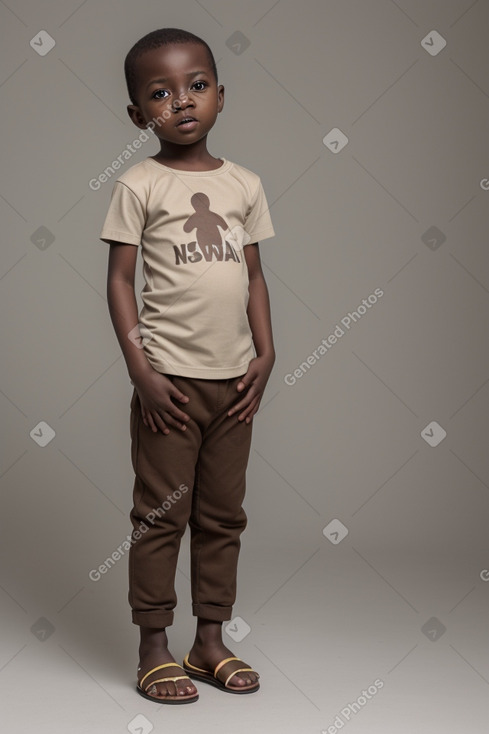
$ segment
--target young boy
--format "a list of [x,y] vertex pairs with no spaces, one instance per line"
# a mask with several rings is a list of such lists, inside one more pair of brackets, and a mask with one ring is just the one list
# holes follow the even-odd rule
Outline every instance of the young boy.
[[[110,314],[134,390],[131,401],[131,456],[135,474],[131,520],[133,527],[129,557],[129,598],[133,622],[141,627],[137,692],[160,703],[188,703],[198,700],[197,689],[188,676],[209,683],[225,691],[242,694],[259,690],[258,674],[223,644],[221,622],[231,619],[236,595],[236,576],[241,533],[248,522],[242,505],[253,420],[275,360],[268,293],[260,262],[258,240],[275,236],[260,178],[255,173],[226,159],[213,157],[207,150],[207,137],[224,105],[224,87],[219,85],[212,51],[201,38],[180,29],[166,28],[146,34],[129,52],[124,62],[130,102],[127,109],[132,122],[143,130],[151,127],[160,142],[160,152],[130,167],[116,180],[100,239],[110,244],[107,293]],[[172,624],[176,602],[174,583],[180,541],[188,522],[190,528],[192,612],[197,618],[196,638],[181,667],[169,652],[166,627]],[[141,244],[145,285],[141,294],[143,303],[139,319],[134,288],[135,264]]]

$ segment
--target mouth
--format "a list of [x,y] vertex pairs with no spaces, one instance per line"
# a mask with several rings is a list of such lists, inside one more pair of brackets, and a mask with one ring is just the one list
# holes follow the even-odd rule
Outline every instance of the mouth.
[[193,123],[197,124],[197,120],[191,116],[186,116],[179,121],[176,126],[181,126],[188,127],[193,126]]

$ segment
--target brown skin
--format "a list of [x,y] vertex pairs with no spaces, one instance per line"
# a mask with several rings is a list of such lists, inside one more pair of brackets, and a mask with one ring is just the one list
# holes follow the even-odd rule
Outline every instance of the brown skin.
[[[205,47],[199,44],[175,44],[146,52],[137,63],[137,106],[128,104],[127,111],[136,126],[144,130],[150,121],[162,118],[153,130],[160,141],[160,152],[152,158],[170,167],[182,170],[214,170],[223,164],[207,151],[207,137],[224,105],[224,87],[216,83]],[[144,349],[138,349],[127,335],[138,323],[138,310],[134,287],[138,248],[133,245],[113,242],[110,246],[107,287],[109,312],[132,381],[139,396],[143,423],[150,430],[168,434],[172,429],[185,431],[190,417],[182,408],[189,399],[164,375],[154,370],[145,356]],[[257,412],[275,359],[268,292],[261,266],[258,243],[245,245],[243,250],[249,277],[249,300],[247,312],[257,357],[250,361],[247,372],[237,386],[240,397],[227,415],[233,419],[250,423]],[[235,655],[222,642],[221,623],[198,617],[195,640],[189,656],[190,662],[198,667],[212,670],[223,658]],[[168,650],[168,642],[165,629],[140,627],[141,638],[138,680],[153,667],[175,660]],[[156,697],[194,695],[197,690],[189,678],[180,681],[156,684]],[[241,672],[232,677],[230,685],[246,687],[254,684],[260,675],[253,672]],[[180,129],[176,123],[187,115],[196,118],[197,124],[193,130]],[[171,116],[165,118],[164,110],[170,110]]]

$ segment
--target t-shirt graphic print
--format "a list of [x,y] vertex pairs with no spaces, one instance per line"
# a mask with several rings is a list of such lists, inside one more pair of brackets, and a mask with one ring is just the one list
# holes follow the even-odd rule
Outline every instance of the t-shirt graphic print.
[[[202,192],[198,192],[192,195],[190,202],[195,211],[183,225],[184,232],[189,233],[196,229],[196,241],[178,246],[173,244],[176,260],[176,264],[183,263],[183,264],[197,262],[203,258],[208,262],[214,257],[220,261],[232,259],[236,262],[241,262],[230,241],[223,240],[219,227],[227,234],[230,240],[235,240],[237,233],[231,231],[223,217],[210,210],[209,196]],[[242,242],[237,246],[241,247]]]

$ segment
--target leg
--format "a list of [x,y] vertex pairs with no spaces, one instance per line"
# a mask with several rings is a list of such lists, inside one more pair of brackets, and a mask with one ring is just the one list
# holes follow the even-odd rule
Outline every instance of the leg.
[[[189,662],[205,669],[213,669],[223,659],[234,655],[222,642],[222,622],[231,619],[233,606],[236,596],[236,579],[241,534],[248,523],[242,504],[245,494],[245,477],[251,443],[252,425],[237,421],[236,416],[228,417],[227,412],[238,396],[236,386],[241,378],[215,381],[207,388],[213,391],[214,417],[204,432],[196,472],[191,516],[189,522],[191,530],[191,544],[193,613],[198,619],[195,642],[189,654]],[[235,674],[229,681],[231,685],[245,687],[255,683],[259,677],[257,673],[249,671]]]
[[[167,436],[150,431],[142,422],[138,397],[134,390],[131,406],[132,461],[136,476],[134,486],[134,504],[130,516],[133,528],[129,558],[129,598],[134,623],[140,625],[141,640],[139,650],[138,682],[156,666],[176,661],[168,650],[168,642],[165,628],[172,624],[176,598],[174,583],[179,547],[190,514],[195,464],[201,439],[197,424],[192,421],[184,434],[174,430]],[[197,690],[189,677],[180,680],[156,683],[148,693],[157,700],[178,696],[195,699]],[[183,670],[168,668],[154,672],[143,681],[144,688],[153,681],[165,676],[178,677]],[[181,490],[183,484],[188,491]]]
[[171,625],[177,600],[174,585],[179,548],[191,512],[192,496],[196,465],[201,441],[200,429],[195,421],[190,421],[185,432],[174,429],[166,436],[160,431],[154,433],[143,424],[138,396],[135,389],[131,404],[131,455],[135,476],[133,494],[133,506],[129,516],[133,527],[129,554],[129,602],[132,609],[132,621],[141,626],[161,629]]

